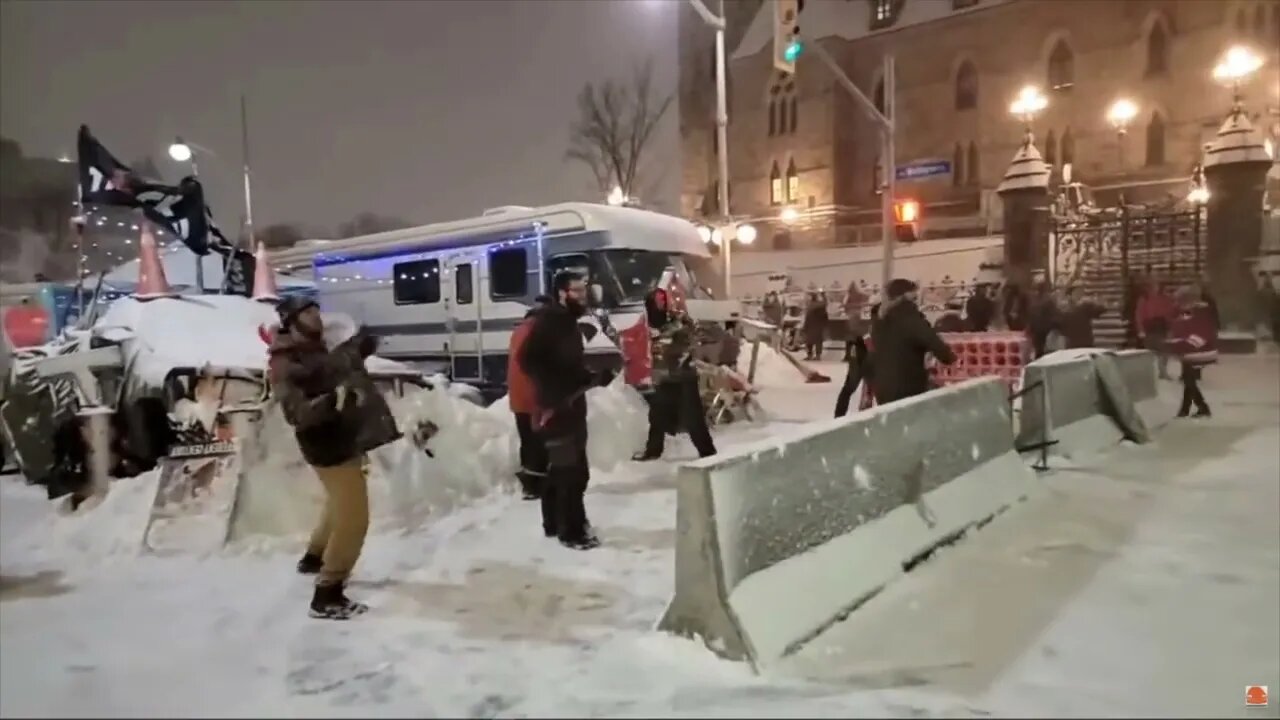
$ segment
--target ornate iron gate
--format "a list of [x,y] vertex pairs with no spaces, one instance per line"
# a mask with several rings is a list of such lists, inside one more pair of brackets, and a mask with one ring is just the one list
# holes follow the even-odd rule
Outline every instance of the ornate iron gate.
[[1129,213],[1124,211],[1081,218],[1055,218],[1051,225],[1052,233],[1049,257],[1049,274],[1056,288],[1080,287],[1119,316],[1114,319],[1126,326],[1132,314],[1130,289],[1141,279],[1178,286],[1192,284],[1200,280],[1205,269],[1205,225],[1201,211],[1192,211],[1171,213]]

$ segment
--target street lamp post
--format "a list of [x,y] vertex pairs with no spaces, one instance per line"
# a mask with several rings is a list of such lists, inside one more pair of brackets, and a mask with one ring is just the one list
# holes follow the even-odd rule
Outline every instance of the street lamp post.
[[1117,133],[1118,155],[1119,170],[1122,174],[1125,170],[1125,160],[1124,156],[1125,146],[1125,138],[1129,124],[1137,114],[1138,110],[1137,105],[1127,98],[1119,98],[1111,105],[1107,113],[1107,118]]
[[1022,122],[1024,127],[1024,144],[1030,144],[1034,141],[1032,124],[1036,116],[1047,107],[1048,100],[1037,87],[1031,86],[1023,87],[1010,106],[1010,112]]
[[[731,223],[728,186],[729,180],[727,145],[727,66],[725,40],[726,18],[723,0],[719,0],[719,15],[714,14],[699,0],[687,0],[697,13],[715,32],[716,88],[716,117],[718,180],[718,193],[719,225],[729,227]],[[726,299],[732,296],[732,257],[731,240],[726,240],[721,246],[724,268],[725,295]]]
[[[198,164],[196,160],[192,145],[183,140],[182,136],[177,136],[168,149],[169,156],[176,162],[184,162],[189,163],[193,177],[198,178]],[[203,270],[203,257],[195,253],[195,282],[198,293],[203,294],[205,290]]]
[[[246,98],[242,93],[240,100],[240,107],[242,138],[244,202],[245,206],[245,226],[250,253],[255,250],[252,202]],[[198,178],[198,164],[194,155],[197,150],[212,157],[218,157],[213,151],[199,145],[185,141],[181,136],[177,136],[168,149],[169,156],[176,162],[186,162],[190,164],[192,176]],[[202,257],[196,255],[196,281],[199,292],[203,293],[204,289]]]
[[1228,49],[1219,62],[1212,70],[1212,74],[1215,79],[1230,85],[1233,93],[1233,112],[1241,112],[1243,96],[1241,90],[1241,83],[1263,65],[1263,59],[1251,49],[1245,46],[1237,45]]

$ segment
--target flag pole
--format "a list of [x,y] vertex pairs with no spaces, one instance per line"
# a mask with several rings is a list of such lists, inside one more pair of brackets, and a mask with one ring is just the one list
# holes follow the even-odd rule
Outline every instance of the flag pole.
[[243,173],[245,213],[245,226],[249,252],[255,252],[256,248],[252,211],[251,179],[249,141],[247,117],[247,101],[245,95],[242,91],[240,98],[241,131],[242,135]]

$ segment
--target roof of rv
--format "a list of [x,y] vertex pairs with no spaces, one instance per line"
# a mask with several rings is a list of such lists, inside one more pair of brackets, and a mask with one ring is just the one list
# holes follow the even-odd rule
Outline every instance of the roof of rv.
[[384,252],[404,246],[418,248],[447,247],[466,237],[494,235],[530,229],[534,223],[542,223],[548,237],[570,233],[607,231],[616,235],[620,247],[674,251],[701,256],[709,254],[694,225],[680,218],[640,209],[585,203],[563,203],[539,208],[506,207],[489,210],[481,216],[331,241],[310,240],[288,250],[272,254],[272,264],[278,267],[296,267],[310,263],[313,258],[351,253]]

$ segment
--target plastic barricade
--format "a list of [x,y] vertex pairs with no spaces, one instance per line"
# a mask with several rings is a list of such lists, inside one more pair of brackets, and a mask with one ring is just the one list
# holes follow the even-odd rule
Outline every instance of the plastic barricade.
[[1017,332],[972,332],[968,333],[940,333],[941,337],[957,356],[957,362],[949,366],[940,364],[931,355],[926,361],[933,383],[944,386],[980,377],[996,377],[1005,381],[1011,392],[1016,391],[1020,384],[1028,348],[1026,336]]

